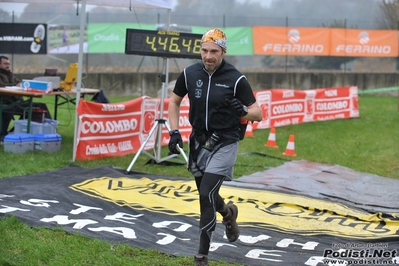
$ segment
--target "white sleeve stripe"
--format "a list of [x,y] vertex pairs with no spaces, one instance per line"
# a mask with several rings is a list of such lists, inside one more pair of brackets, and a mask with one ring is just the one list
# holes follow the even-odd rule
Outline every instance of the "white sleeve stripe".
[[185,84],[186,90],[188,91],[187,77],[186,74],[186,69],[184,69],[183,74],[184,72]]
[[243,75],[239,77],[236,82],[234,86],[234,97],[236,95],[236,91],[238,82],[243,78],[247,78]]

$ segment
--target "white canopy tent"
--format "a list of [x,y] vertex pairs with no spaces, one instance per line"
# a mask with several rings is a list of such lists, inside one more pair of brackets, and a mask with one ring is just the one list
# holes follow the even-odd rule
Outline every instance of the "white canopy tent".
[[3,0],[0,2],[19,3],[28,3],[47,4],[45,3],[52,4],[81,4],[83,9],[86,5],[93,5],[113,7],[139,8],[160,8],[172,10],[172,0]]
[[[173,0],[6,0],[3,2],[18,3],[25,3],[48,4],[78,4],[80,7],[80,38],[79,42],[78,65],[77,93],[76,98],[76,107],[78,106],[81,94],[83,55],[84,32],[86,25],[86,5],[92,5],[114,7],[123,7],[131,9],[134,8],[159,8],[166,9],[168,13],[167,16],[168,20],[166,23],[168,30],[170,23],[170,12],[172,8],[172,4]],[[75,109],[74,141],[73,146],[73,152],[72,161],[75,161],[76,154],[77,138],[77,134],[79,119]]]

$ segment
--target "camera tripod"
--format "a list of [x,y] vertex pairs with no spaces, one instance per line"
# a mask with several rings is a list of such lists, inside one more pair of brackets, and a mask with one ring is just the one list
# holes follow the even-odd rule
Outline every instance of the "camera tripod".
[[[178,154],[172,154],[165,157],[161,158],[162,131],[162,127],[166,126],[168,133],[171,130],[167,120],[163,118],[164,107],[165,91],[167,88],[167,76],[166,71],[168,68],[168,59],[165,58],[164,61],[163,74],[160,76],[162,83],[161,103],[160,110],[160,118],[155,120],[155,122],[146,138],[131,162],[126,171],[126,173],[129,173],[131,169],[137,160],[140,154],[143,153],[147,155],[157,163],[161,163],[162,162],[178,156]],[[144,150],[147,143],[151,138],[156,131],[156,138],[153,150],[155,155],[153,155]],[[183,149],[178,145],[176,145],[187,164],[188,159]]]

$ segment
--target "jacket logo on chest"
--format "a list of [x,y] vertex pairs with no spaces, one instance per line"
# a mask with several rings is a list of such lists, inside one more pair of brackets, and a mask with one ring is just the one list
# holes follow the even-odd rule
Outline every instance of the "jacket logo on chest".
[[201,98],[202,93],[202,89],[200,88],[196,88],[195,91],[195,97],[197,98]]
[[197,88],[198,87],[202,87],[203,85],[203,81],[201,80],[197,80],[196,83]]
[[197,88],[195,90],[195,97],[197,98],[201,98],[202,92],[202,88],[201,88],[203,85],[203,81],[201,80],[197,80],[196,83]]
[[225,84],[216,83],[215,85],[216,87],[220,87],[229,88],[229,86]]

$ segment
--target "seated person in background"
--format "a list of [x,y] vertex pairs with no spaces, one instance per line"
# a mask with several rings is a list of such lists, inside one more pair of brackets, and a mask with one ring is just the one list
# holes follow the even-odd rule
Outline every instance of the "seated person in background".
[[[16,78],[10,70],[10,62],[8,57],[4,56],[0,56],[0,87],[13,86],[20,86],[21,83],[19,79]],[[12,109],[8,110],[2,112],[2,116],[0,138],[0,142],[2,142],[9,131],[8,130],[11,120],[13,121],[14,115],[19,115],[22,117],[27,115],[24,115],[24,110],[18,107],[13,107]],[[44,118],[51,119],[51,116],[45,103],[36,103],[35,101],[32,105],[32,121],[40,121],[42,114],[34,111],[39,110],[44,111]],[[20,102],[20,104],[23,108],[27,108],[29,103],[24,101],[23,96],[6,96],[13,102]],[[7,105],[9,101],[5,100],[0,104]]]
[[[13,86],[19,86],[20,84],[20,80],[16,78],[13,74],[10,69],[10,62],[8,57],[4,56],[0,56],[0,87]],[[3,141],[4,137],[8,134],[8,128],[14,114],[11,112],[3,111],[2,114],[1,128],[0,137],[0,141]],[[19,96],[7,96],[14,99],[11,100],[16,101],[23,101],[23,97]],[[3,102],[0,104],[5,104],[8,102]]]

